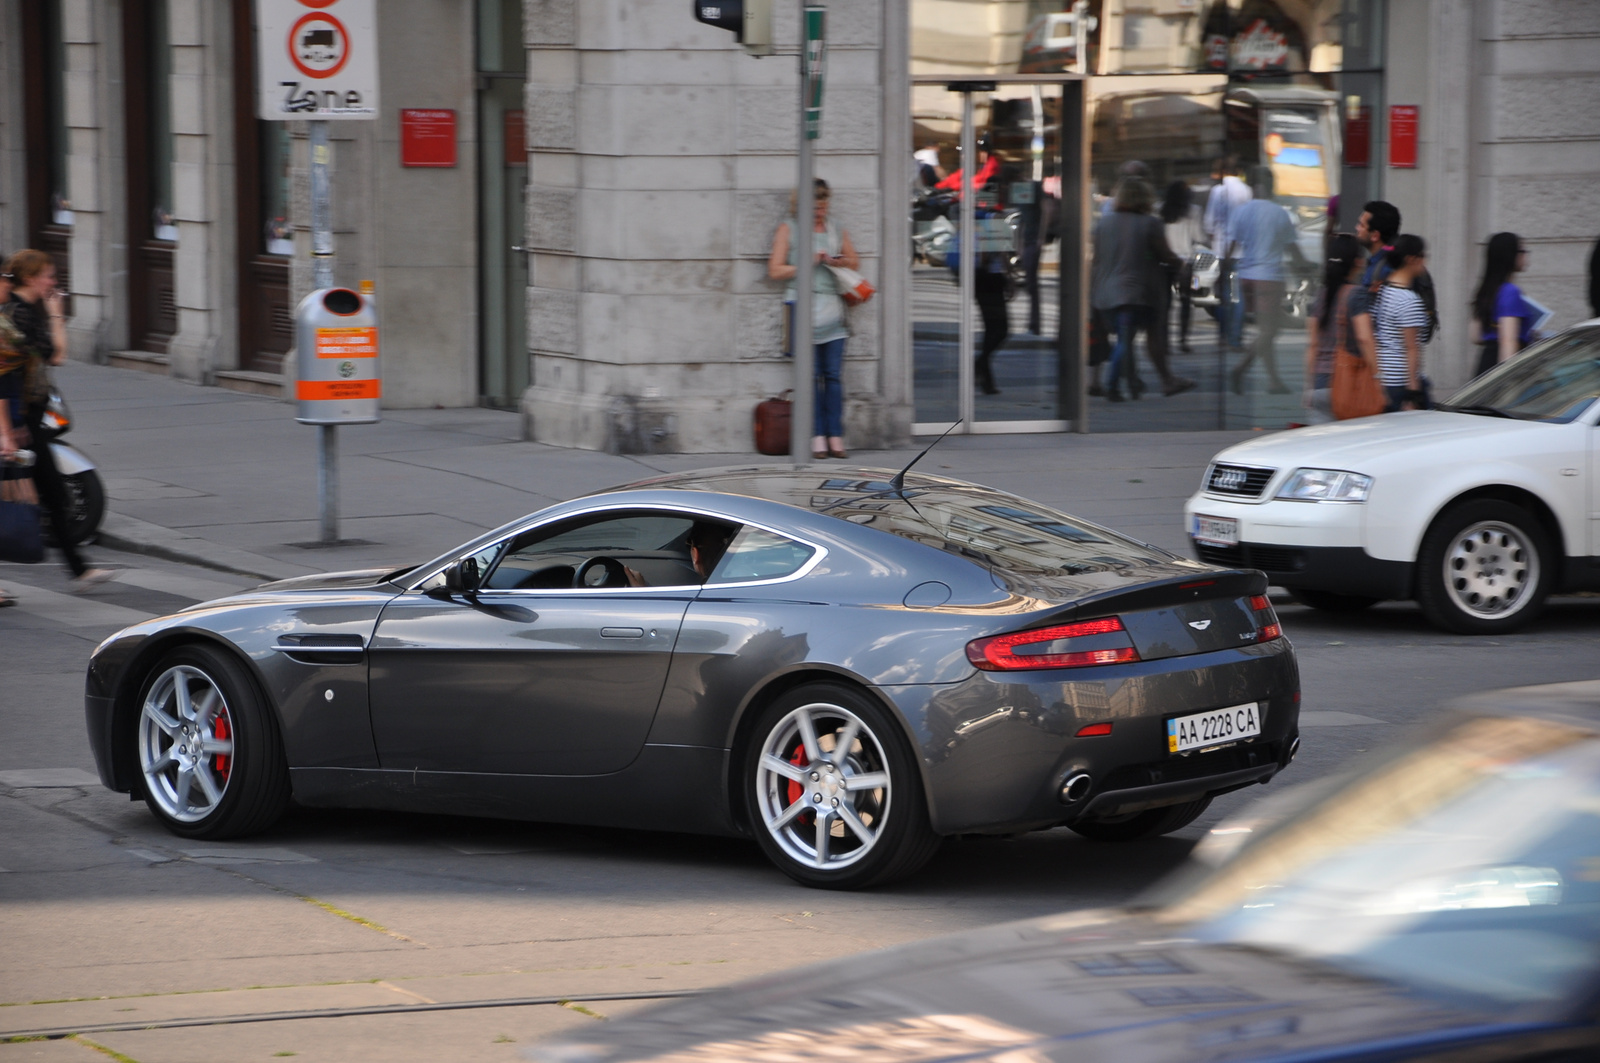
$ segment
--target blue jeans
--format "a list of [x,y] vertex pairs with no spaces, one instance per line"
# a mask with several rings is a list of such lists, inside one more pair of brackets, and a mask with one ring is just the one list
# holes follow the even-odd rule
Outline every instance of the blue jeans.
[[842,436],[842,414],[843,402],[842,363],[845,339],[841,338],[816,345],[814,370],[816,382],[814,405],[814,436]]
[[1242,346],[1242,335],[1245,309],[1238,288],[1238,280],[1236,276],[1236,260],[1226,259],[1221,262],[1216,288],[1219,300],[1218,315],[1219,330],[1222,342],[1229,346],[1237,348]]
[[1116,390],[1119,386],[1119,375],[1123,368],[1125,357],[1129,359],[1127,373],[1130,380],[1137,375],[1132,359],[1134,335],[1141,328],[1146,331],[1147,340],[1153,312],[1149,307],[1134,305],[1124,305],[1113,310],[1113,321],[1116,334],[1116,340],[1107,362],[1105,387],[1109,390]]

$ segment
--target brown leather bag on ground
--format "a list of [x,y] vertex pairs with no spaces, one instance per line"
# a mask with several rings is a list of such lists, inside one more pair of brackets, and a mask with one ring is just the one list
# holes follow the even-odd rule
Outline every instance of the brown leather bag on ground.
[[792,404],[786,396],[791,393],[791,389],[783,392],[781,396],[770,398],[758,403],[754,412],[754,432],[756,449],[760,454],[774,456],[790,454],[791,413]]
[[1338,421],[1375,415],[1383,412],[1387,406],[1387,395],[1381,383],[1374,375],[1374,368],[1362,356],[1350,352],[1349,301],[1348,296],[1342,299],[1336,317],[1338,331],[1331,384],[1330,403],[1331,412]]

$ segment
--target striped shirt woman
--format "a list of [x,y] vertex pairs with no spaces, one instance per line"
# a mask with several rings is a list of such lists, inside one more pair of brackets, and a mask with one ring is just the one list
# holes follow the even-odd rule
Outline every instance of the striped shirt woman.
[[1389,395],[1391,412],[1413,404],[1420,405],[1422,343],[1430,331],[1431,315],[1425,301],[1413,287],[1414,280],[1425,268],[1426,254],[1422,239],[1410,234],[1403,234],[1388,253],[1393,270],[1371,302],[1380,376]]

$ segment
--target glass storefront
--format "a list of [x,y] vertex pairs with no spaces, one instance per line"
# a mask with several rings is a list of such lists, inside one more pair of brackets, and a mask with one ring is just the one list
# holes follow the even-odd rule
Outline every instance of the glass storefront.
[[[918,163],[913,192],[913,334],[918,424],[948,423],[960,409],[964,379],[975,421],[1006,421],[1022,431],[1077,420],[1064,380],[1071,375],[1052,358],[1087,359],[1086,426],[1097,431],[1277,427],[1305,421],[1305,325],[1328,232],[1353,229],[1360,204],[1381,194],[1372,116],[1381,113],[1381,0],[968,0],[912,0],[913,150]],[[1122,374],[1112,396],[1101,360],[1114,344],[1115,315],[1090,315],[1090,322],[1063,321],[1057,311],[1063,254],[1069,262],[1084,249],[1063,247],[1061,216],[1085,202],[1085,235],[1111,210],[1119,182],[1132,175],[1147,183],[1184,270],[1151,283],[1155,319],[1134,344],[1136,374]],[[949,89],[974,85],[971,141],[975,153],[977,273],[1002,270],[1003,319],[980,284],[971,291],[978,306],[964,373],[957,352],[961,306],[945,252],[959,241],[960,198],[945,179],[962,168],[963,94]],[[1245,285],[1232,273],[1247,249],[1224,239],[1218,211],[1206,211],[1223,159],[1241,180],[1218,207],[1237,207],[1247,198],[1271,199],[1292,224],[1275,266],[1253,253]],[[1088,195],[1062,197],[1062,165],[1069,183],[1082,146],[1061,143],[1060,86],[1016,84],[1007,79],[1081,75]]]

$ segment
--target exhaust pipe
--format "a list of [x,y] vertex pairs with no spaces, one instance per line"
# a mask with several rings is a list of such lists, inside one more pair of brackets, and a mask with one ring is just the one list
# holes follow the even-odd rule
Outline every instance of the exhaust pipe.
[[1292,763],[1296,756],[1300,747],[1300,738],[1298,734],[1291,740],[1287,753],[1285,761],[1285,765]]
[[1067,777],[1063,782],[1060,792],[1060,799],[1065,803],[1075,803],[1083,800],[1088,796],[1092,787],[1092,777],[1086,773],[1078,772]]

